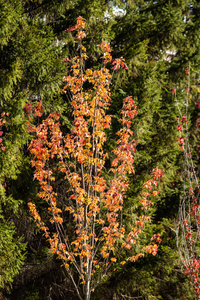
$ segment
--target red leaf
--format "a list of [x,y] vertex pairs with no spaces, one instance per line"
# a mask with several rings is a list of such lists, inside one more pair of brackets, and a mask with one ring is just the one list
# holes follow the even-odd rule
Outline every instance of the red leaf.
[[121,65],[117,64],[113,67],[112,68],[114,71],[120,68],[120,66]]
[[77,26],[75,25],[71,27],[64,31],[68,32],[76,30]]
[[126,70],[128,70],[128,66],[124,63],[122,63],[122,68]]

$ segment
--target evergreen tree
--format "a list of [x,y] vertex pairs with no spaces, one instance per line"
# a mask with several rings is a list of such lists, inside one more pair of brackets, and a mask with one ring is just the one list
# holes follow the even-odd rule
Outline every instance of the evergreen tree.
[[[157,166],[165,171],[159,200],[154,205],[152,215],[155,225],[155,230],[159,230],[161,223],[163,227],[163,242],[160,251],[155,259],[155,268],[151,265],[151,276],[148,272],[144,275],[153,284],[150,278],[156,274],[169,274],[169,264],[171,264],[171,277],[175,268],[181,270],[177,258],[175,242],[169,244],[169,239],[175,239],[174,228],[174,222],[177,218],[181,188],[181,175],[183,162],[177,141],[177,110],[172,92],[172,88],[179,88],[180,96],[184,99],[186,77],[185,70],[190,62],[196,71],[199,67],[199,42],[196,38],[199,34],[198,20],[196,16],[199,12],[197,8],[199,4],[198,1],[194,1],[192,6],[186,1],[127,1],[124,6],[124,15],[119,18],[113,29],[116,35],[112,43],[115,52],[125,58],[129,68],[128,77],[121,73],[117,79],[114,89],[117,104],[121,92],[125,95],[133,94],[138,107],[138,116],[133,127],[138,141],[136,157],[136,172],[133,178],[133,185],[129,195],[129,203],[127,213],[124,214],[128,222],[131,222],[132,215],[137,211],[137,196],[140,191],[141,183],[148,175],[151,168]],[[136,294],[128,294],[133,296],[140,295],[147,298],[155,295],[155,299],[168,299],[168,293],[170,298],[170,291],[165,295],[158,291],[143,293],[139,292],[140,288],[134,287],[134,282],[132,286]],[[173,294],[173,299],[185,299],[184,288],[180,291],[179,283],[175,279],[160,276],[157,282],[162,279],[176,282],[177,295]],[[194,127],[196,110],[195,103],[190,102],[190,115],[193,120],[193,124],[191,128]],[[164,261],[166,255],[170,258],[165,270],[158,260]],[[132,275],[126,279],[131,282],[137,281],[137,276]],[[142,261],[137,270],[142,272]],[[184,273],[180,277],[185,278]]]
[[28,169],[29,161],[26,156],[27,143],[29,139],[29,135],[26,129],[26,122],[28,118],[27,112],[31,105],[41,99],[47,98],[51,100],[58,93],[60,93],[60,85],[64,71],[64,67],[61,62],[61,53],[59,47],[54,47],[55,43],[55,39],[51,30],[42,21],[36,20],[31,20],[25,16],[21,1],[17,0],[13,1],[6,1],[0,0],[0,17],[0,67],[1,71],[0,86],[1,139],[0,158],[0,197],[1,242],[0,259],[2,263],[1,268],[1,274],[0,287],[2,288],[7,282],[11,282],[14,276],[19,270],[24,259],[25,244],[22,243],[22,239],[16,238],[14,223],[19,222],[20,215],[24,213],[23,219],[27,213],[23,209],[24,206],[27,211],[26,200],[30,191],[23,186],[19,194],[19,185],[23,185],[18,178],[22,178]]

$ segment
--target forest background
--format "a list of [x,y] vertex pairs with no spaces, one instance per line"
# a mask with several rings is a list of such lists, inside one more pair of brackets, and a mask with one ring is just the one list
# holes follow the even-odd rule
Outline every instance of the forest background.
[[[98,44],[105,40],[111,44],[113,58],[124,56],[128,69],[113,73],[111,92],[112,102],[109,111],[113,116],[112,130],[107,138],[106,149],[109,154],[115,146],[115,134],[123,98],[132,95],[137,105],[138,114],[134,121],[132,128],[137,144],[134,164],[136,173],[130,177],[131,187],[127,194],[123,214],[127,228],[130,228],[135,216],[140,213],[139,202],[143,183],[148,180],[153,169],[157,167],[165,171],[159,187],[160,193],[150,211],[152,222],[145,230],[139,241],[141,245],[146,245],[153,234],[161,234],[162,241],[156,256],[149,255],[137,261],[125,265],[115,273],[111,274],[93,295],[93,299],[127,299],[131,297],[137,299],[196,299],[191,285],[179,258],[176,245],[176,228],[181,194],[183,190],[184,160],[178,141],[179,135],[176,118],[179,115],[175,99],[175,93],[182,109],[188,92],[188,68],[190,69],[189,126],[189,139],[197,172],[199,171],[198,134],[197,122],[198,116],[200,41],[200,1],[170,1],[166,0],[154,1],[110,1],[96,0],[76,1],[20,0],[6,1],[0,0],[0,19],[1,69],[0,88],[1,102],[0,197],[0,281],[1,295],[2,299],[75,299],[73,287],[56,257],[49,252],[47,243],[41,233],[37,230],[29,212],[28,203],[31,199],[39,205],[41,213],[45,219],[45,205],[36,196],[39,186],[33,178],[33,170],[30,164],[31,156],[27,149],[32,137],[27,130],[30,106],[41,100],[45,115],[51,112],[59,111],[63,128],[70,126],[70,105],[71,93],[62,94],[63,77],[69,71],[63,61],[67,57],[71,58],[76,55],[77,47],[73,35],[64,31],[76,23],[76,18],[80,15],[87,20],[85,45],[87,45],[88,67],[95,69],[100,66]],[[33,121],[38,125],[42,120],[38,115]],[[64,193],[58,181],[58,188],[61,194]]]

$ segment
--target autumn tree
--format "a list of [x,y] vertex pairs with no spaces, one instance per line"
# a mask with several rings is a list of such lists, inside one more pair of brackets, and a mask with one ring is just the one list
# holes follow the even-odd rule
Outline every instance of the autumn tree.
[[[39,126],[32,126],[28,124],[29,130],[35,133],[36,138],[32,139],[29,149],[33,157],[31,162],[35,170],[34,178],[38,180],[41,188],[37,195],[49,205],[50,221],[51,225],[47,227],[37,210],[35,204],[29,202],[29,208],[38,226],[49,242],[51,251],[57,254],[73,283],[79,298],[89,300],[92,292],[114,266],[123,265],[128,261],[134,262],[146,253],[156,254],[160,238],[159,234],[153,235],[149,244],[134,255],[128,256],[120,263],[120,254],[125,249],[129,250],[134,247],[145,224],[150,218],[147,214],[148,208],[153,204],[151,198],[160,193],[155,189],[157,185],[157,180],[161,178],[163,172],[157,168],[153,169],[152,176],[143,186],[144,190],[141,196],[141,205],[144,212],[134,223],[131,231],[127,233],[123,224],[123,205],[129,185],[129,174],[134,173],[134,156],[136,141],[132,138],[133,132],[131,128],[132,120],[137,113],[136,106],[131,96],[126,97],[123,101],[120,120],[121,128],[117,133],[118,140],[110,158],[104,150],[104,144],[106,140],[106,132],[110,127],[112,116],[107,113],[111,101],[110,94],[111,75],[107,66],[111,64],[113,72],[119,68],[128,69],[123,58],[112,60],[110,45],[104,41],[100,46],[102,53],[102,67],[98,70],[84,69],[84,63],[87,58],[86,50],[82,43],[82,39],[86,36],[85,29],[85,19],[78,17],[76,25],[70,27],[67,31],[76,31],[76,38],[78,42],[79,55],[73,58],[71,62],[65,57],[66,62],[71,63],[71,72],[64,77],[65,85],[62,92],[65,93],[70,89],[72,95],[71,104],[73,118],[70,131],[64,136],[59,121],[60,116],[58,112],[51,113]],[[58,196],[53,183],[61,179],[65,194],[61,201]],[[107,173],[104,165],[107,161],[111,165]],[[72,224],[74,229],[71,233],[67,225]],[[79,288],[82,283],[83,289]]]
[[[185,70],[187,78],[185,89],[180,92],[179,90],[173,89],[174,96],[177,106],[178,117],[177,120],[177,130],[179,134],[178,142],[184,158],[183,172],[181,177],[182,181],[182,192],[180,200],[177,228],[177,233],[176,237],[179,254],[185,270],[193,284],[194,290],[199,300],[200,298],[200,281],[199,277],[200,265],[199,241],[200,229],[200,217],[199,208],[200,210],[199,197],[200,192],[199,177],[199,129],[200,122],[199,115],[199,106],[200,108],[199,96],[200,90],[198,86],[200,82],[196,80],[195,75],[189,63],[189,65]],[[195,106],[196,112],[191,118],[190,112],[191,106]]]
[[[1,73],[0,84],[0,119],[2,113],[10,113],[1,130],[0,143],[0,221],[2,231],[0,257],[4,271],[1,275],[0,289],[8,286],[22,267],[24,259],[28,264],[30,258],[44,245],[36,242],[38,238],[36,233],[30,234],[34,227],[31,225],[30,216],[27,210],[27,202],[31,193],[35,192],[37,182],[32,180],[32,172],[29,162],[29,157],[27,146],[30,140],[30,136],[26,128],[26,123],[31,110],[40,99],[44,99],[43,106],[45,112],[50,111],[53,107],[61,113],[67,109],[66,95],[60,93],[62,81],[65,71],[65,67],[61,60],[73,43],[73,39],[68,35],[66,40],[65,28],[76,18],[81,10],[91,22],[89,27],[94,30],[98,14],[100,27],[98,32],[102,32],[102,20],[104,13],[102,7],[106,9],[104,1],[95,2],[91,1],[56,1],[31,1],[11,0],[6,2],[2,0],[0,4],[1,17],[0,24],[0,43],[1,47],[0,66]],[[29,224],[30,228],[24,232],[25,225]],[[10,248],[10,257],[6,255]],[[97,43],[101,42],[101,34],[99,39]],[[26,272],[26,267],[20,273]],[[86,8],[90,3],[90,9]],[[27,251],[24,256],[25,247]],[[11,254],[15,250],[15,255]]]

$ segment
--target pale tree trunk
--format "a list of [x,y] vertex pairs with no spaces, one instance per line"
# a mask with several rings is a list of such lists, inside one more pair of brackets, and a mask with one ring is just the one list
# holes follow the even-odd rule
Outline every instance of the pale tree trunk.
[[85,291],[84,300],[90,300],[90,280],[89,278],[86,282]]

